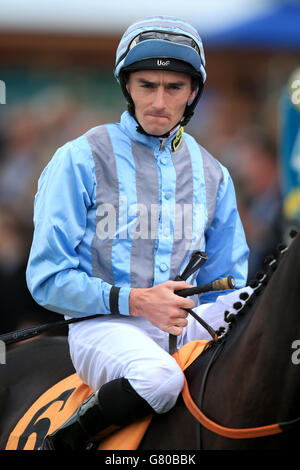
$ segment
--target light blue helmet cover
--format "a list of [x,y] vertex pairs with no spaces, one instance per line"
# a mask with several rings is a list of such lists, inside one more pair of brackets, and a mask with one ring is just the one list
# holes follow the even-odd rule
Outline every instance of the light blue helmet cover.
[[[116,65],[114,75],[118,82],[120,82],[120,73],[122,69],[132,64],[141,60],[153,58],[164,58],[181,60],[189,64],[201,75],[203,84],[206,79],[205,62],[205,58],[202,41],[196,29],[188,23],[173,17],[161,16],[154,16],[139,21],[131,25],[125,32],[121,39],[116,54]],[[149,31],[157,31],[182,35],[187,36],[193,39],[199,48],[200,54],[191,46],[176,43],[160,39],[151,39],[143,41],[139,43],[129,50],[129,46],[135,37],[142,33]]]

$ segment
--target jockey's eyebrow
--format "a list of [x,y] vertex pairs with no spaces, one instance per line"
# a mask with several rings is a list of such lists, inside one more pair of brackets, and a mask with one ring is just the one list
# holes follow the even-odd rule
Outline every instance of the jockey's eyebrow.
[[[161,82],[159,81],[153,81],[142,78],[138,78],[137,81],[138,83],[151,86],[159,86]],[[180,87],[185,85],[187,83],[181,80],[179,80],[174,82],[167,82],[162,84],[165,86],[173,86]]]

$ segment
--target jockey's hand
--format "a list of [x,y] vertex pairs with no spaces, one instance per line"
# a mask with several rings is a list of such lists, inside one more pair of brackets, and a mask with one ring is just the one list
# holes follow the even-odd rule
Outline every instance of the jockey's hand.
[[167,282],[148,288],[133,288],[130,293],[129,304],[130,314],[137,317],[142,316],[148,319],[153,325],[166,332],[177,336],[181,334],[184,328],[188,323],[187,319],[188,313],[183,309],[196,307],[192,299],[180,297],[173,292],[179,290],[194,287],[184,281],[167,281]]

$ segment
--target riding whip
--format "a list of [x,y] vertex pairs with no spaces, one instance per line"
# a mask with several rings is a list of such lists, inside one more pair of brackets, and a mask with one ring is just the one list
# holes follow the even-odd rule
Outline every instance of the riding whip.
[[[11,344],[32,338],[52,329],[63,327],[70,324],[100,317],[99,313],[94,315],[85,317],[75,318],[53,322],[46,323],[41,325],[26,328],[0,335],[0,341],[3,341],[7,345]],[[233,279],[230,275],[228,278],[224,278],[205,285],[181,290],[174,291],[176,294],[185,297],[213,290],[220,290],[232,288]],[[197,316],[193,311],[189,312],[194,316]],[[175,335],[175,340],[177,339]]]
[[[223,278],[204,285],[173,292],[176,294],[185,297],[203,293],[205,292],[231,289],[235,287],[235,280],[231,275],[226,278]],[[207,253],[200,251],[194,251],[192,254],[189,262],[182,274],[176,276],[175,281],[185,281],[203,265],[207,259]],[[191,309],[185,309],[188,313],[196,319],[210,334],[214,339],[215,335],[214,330]],[[177,350],[177,336],[175,335],[169,334],[169,353],[174,354]]]

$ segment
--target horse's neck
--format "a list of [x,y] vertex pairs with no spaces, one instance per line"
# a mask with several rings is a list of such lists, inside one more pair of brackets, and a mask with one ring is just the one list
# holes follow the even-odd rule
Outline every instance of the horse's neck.
[[300,293],[299,285],[300,263],[300,238],[297,237],[285,254],[279,259],[277,268],[250,311],[250,318],[246,329],[240,341],[239,352],[247,354],[248,349],[255,350],[255,366],[260,369],[266,372],[271,372],[270,376],[272,381],[277,376],[284,376],[291,368],[292,344],[295,338],[300,338],[300,311],[299,307]]
[[[241,317],[228,335],[224,346],[224,350],[212,368],[210,380],[210,386],[215,383],[219,389],[219,395],[224,406],[227,400],[231,400],[232,406],[228,406],[228,413],[234,415],[230,420],[233,426],[233,419],[237,425],[241,424],[240,415],[247,416],[248,424],[253,424],[252,417],[259,417],[259,408],[265,420],[267,415],[274,418],[274,413],[278,414],[277,418],[290,419],[295,407],[296,392],[300,385],[299,372],[292,362],[292,345],[295,339],[300,339],[300,317],[299,306],[300,240],[299,235],[284,255],[267,285],[253,306],[241,313]],[[207,400],[214,406],[212,400]]]

